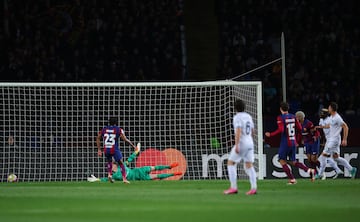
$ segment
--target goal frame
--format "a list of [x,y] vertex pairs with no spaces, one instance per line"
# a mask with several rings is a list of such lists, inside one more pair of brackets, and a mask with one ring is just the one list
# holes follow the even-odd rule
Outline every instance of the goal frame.
[[255,154],[255,156],[258,160],[258,177],[260,180],[264,179],[266,169],[266,165],[264,156],[263,139],[263,124],[262,109],[263,111],[262,102],[262,81],[242,81],[224,80],[219,81],[214,81],[192,82],[120,82],[102,82],[98,83],[94,82],[85,82],[81,83],[69,82],[46,82],[42,83],[38,82],[4,82],[0,83],[0,87],[144,87],[146,86],[151,87],[155,87],[190,86],[188,87],[197,86],[201,87],[206,86],[256,86],[256,92],[257,116],[257,120],[256,124],[258,133],[257,134],[258,138],[257,142],[258,150],[258,154]]

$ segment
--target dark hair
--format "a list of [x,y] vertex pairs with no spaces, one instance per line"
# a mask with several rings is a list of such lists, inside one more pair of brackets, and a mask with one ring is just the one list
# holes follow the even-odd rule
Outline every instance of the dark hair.
[[335,102],[331,102],[329,106],[331,107],[333,111],[337,111],[338,109],[338,104]]
[[328,109],[323,108],[320,112],[319,115],[320,118],[327,118],[325,117],[329,116],[329,114]]
[[281,110],[285,112],[288,111],[289,111],[289,104],[286,102],[281,102],[280,105]]
[[234,107],[237,112],[243,112],[245,109],[245,104],[242,100],[238,99],[237,99],[234,104]]
[[118,123],[118,121],[116,117],[111,117],[109,120],[109,124],[112,125],[117,125]]

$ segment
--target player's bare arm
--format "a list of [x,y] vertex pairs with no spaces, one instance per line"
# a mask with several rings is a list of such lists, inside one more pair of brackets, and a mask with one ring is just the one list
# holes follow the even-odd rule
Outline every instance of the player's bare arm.
[[329,129],[330,128],[330,124],[325,124],[327,125],[319,126],[315,126],[315,129]]
[[98,156],[102,156],[101,145],[101,139],[102,135],[101,137],[101,132],[99,132],[97,137],[96,138],[96,143],[98,151]]
[[122,140],[129,144],[130,145],[135,149],[136,149],[135,145],[123,134],[120,135],[120,136]]
[[235,148],[236,146],[235,152],[238,153],[240,152],[240,146],[239,148],[240,144],[240,139],[242,131],[241,128],[236,128],[235,135]]
[[347,146],[347,140],[349,128],[347,124],[344,122],[342,125],[343,133],[343,137],[341,145],[343,146]]

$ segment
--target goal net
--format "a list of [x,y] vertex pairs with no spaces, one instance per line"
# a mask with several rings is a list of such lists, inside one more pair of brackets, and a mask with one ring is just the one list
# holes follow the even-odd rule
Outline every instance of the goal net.
[[[0,179],[4,182],[10,173],[15,173],[21,181],[74,181],[85,180],[90,173],[102,178],[106,173],[104,157],[98,157],[95,139],[99,130],[107,124],[110,117],[117,117],[128,138],[135,143],[140,142],[142,150],[137,160],[131,167],[147,164],[166,164],[172,161],[180,161],[184,172],[182,179],[227,179],[226,159],[234,141],[232,118],[234,114],[233,103],[236,98],[246,101],[246,111],[252,115],[256,126],[255,141],[255,165],[259,178],[262,179],[264,166],[262,155],[263,151],[262,140],[262,101],[261,82],[214,81],[216,82],[148,83],[0,83],[1,104],[0,111],[1,146],[0,155]],[[134,149],[121,141],[120,149],[126,159]],[[240,177],[246,177],[241,163],[239,170]]]

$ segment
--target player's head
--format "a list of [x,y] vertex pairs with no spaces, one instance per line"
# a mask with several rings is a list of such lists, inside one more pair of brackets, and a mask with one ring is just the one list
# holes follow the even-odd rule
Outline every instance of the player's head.
[[238,99],[237,99],[234,104],[234,107],[237,112],[244,112],[245,108],[245,104],[242,100]]
[[330,114],[333,113],[337,112],[338,108],[338,104],[335,102],[331,102],[328,108]]
[[118,121],[116,117],[111,117],[109,120],[109,125],[117,125],[118,123]]
[[322,109],[321,110],[319,114],[319,117],[323,119],[327,117],[329,114],[329,110],[324,108]]
[[298,120],[298,121],[303,122],[305,118],[305,113],[301,111],[299,111],[295,113],[295,115]]
[[112,164],[112,172],[117,172],[118,168],[117,169],[117,165],[114,161]]
[[286,102],[281,102],[280,105],[280,111],[283,112],[288,112],[289,110],[289,104]]

